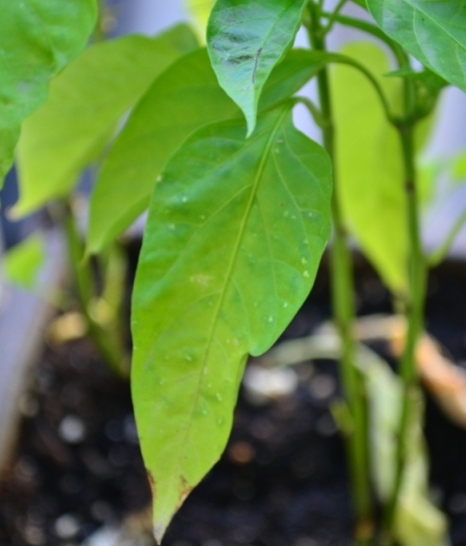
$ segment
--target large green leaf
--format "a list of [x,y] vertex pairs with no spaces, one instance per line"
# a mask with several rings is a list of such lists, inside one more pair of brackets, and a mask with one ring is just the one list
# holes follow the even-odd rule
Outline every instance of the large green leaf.
[[380,27],[392,38],[400,43],[405,49],[422,63],[436,72],[451,83],[466,92],[466,0],[366,0],[369,10]]
[[237,103],[244,113],[247,121],[248,135],[252,133],[255,125],[259,98],[264,85],[272,70],[292,45],[301,23],[302,13],[308,0],[217,0],[210,17],[207,32],[208,49],[212,64],[220,84],[231,98]]
[[[399,139],[395,129],[387,123],[379,101],[372,88],[361,74],[350,67],[337,65],[332,72],[333,98],[338,128],[336,132],[337,154],[338,190],[346,223],[350,231],[356,238],[363,251],[376,268],[388,287],[395,291],[404,289],[406,285],[407,230],[405,197],[403,190],[403,169]],[[389,71],[388,58],[378,46],[368,43],[355,43],[345,47],[344,53],[355,58],[373,72],[388,95],[394,100],[400,95],[400,81],[395,78],[383,78],[382,74]]]
[[[332,71],[333,97],[338,128],[336,132],[338,185],[343,212],[348,228],[387,286],[396,293],[405,290],[407,285],[407,254],[408,242],[404,177],[400,138],[395,128],[388,123],[377,96],[363,75],[351,67],[336,65]],[[346,46],[342,52],[355,59],[373,73],[383,90],[394,112],[400,112],[403,98],[402,81],[399,77],[383,77],[389,70],[389,61],[387,56],[377,45],[366,42],[357,42]],[[416,125],[415,142],[415,152],[421,150],[428,140],[435,116],[429,115]],[[418,177],[417,188],[420,201],[429,195],[432,178]]]
[[[200,50],[182,58],[158,78],[131,114],[127,124],[115,142],[103,165],[91,198],[88,249],[89,253],[97,253],[126,228],[148,207],[150,195],[163,167],[170,156],[191,133],[210,122],[240,116],[239,110],[219,86],[205,50]],[[259,105],[259,110],[267,108],[296,92],[323,66],[327,57],[325,53],[300,50],[289,51],[284,61],[275,68],[265,86]]]
[[197,46],[189,27],[181,25],[155,38],[131,36],[94,45],[80,55],[51,83],[49,97],[46,103],[23,124],[18,156],[20,172],[20,200],[15,209],[18,215],[28,214],[51,199],[66,195],[76,182],[79,174],[84,167],[99,156],[113,132],[121,116],[138,101],[156,76],[181,55]]
[[26,0],[20,1],[0,0],[0,186],[13,161],[13,154],[19,135],[21,122],[46,99],[48,81],[56,74],[83,48],[94,25],[97,11],[95,0],[70,0],[66,2],[59,0]]
[[201,479],[219,457],[229,435],[238,386],[247,353],[259,355],[271,346],[295,314],[310,291],[319,261],[330,232],[331,165],[325,151],[294,128],[291,121],[290,106],[285,105],[260,117],[256,133],[246,142],[243,121],[220,122],[202,128],[188,139],[171,158],[153,195],[133,295],[134,360],[132,370],[132,390],[142,451],[153,484],[155,535],[160,540],[171,518],[188,493]]

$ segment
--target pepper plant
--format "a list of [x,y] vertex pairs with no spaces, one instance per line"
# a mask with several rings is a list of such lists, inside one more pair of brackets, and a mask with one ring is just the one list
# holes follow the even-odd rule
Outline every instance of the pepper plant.
[[[220,0],[204,3],[209,16],[205,49],[188,26],[181,25],[154,37],[129,36],[100,43],[91,38],[89,47],[76,57],[91,32],[97,10],[92,0],[75,0],[55,6],[50,0],[27,0],[17,3],[0,0],[3,15],[0,24],[0,166],[5,175],[23,122],[17,152],[21,197],[13,212],[21,217],[54,200],[68,199],[82,171],[90,165],[97,176],[90,203],[85,250],[72,255],[78,278],[91,256],[105,253],[140,214],[148,210],[132,301],[133,354],[131,384],[141,447],[153,493],[154,534],[160,542],[175,512],[220,456],[229,436],[240,381],[248,355],[259,356],[274,344],[310,293],[322,254],[329,242],[334,320],[342,345],[340,369],[345,401],[343,412],[353,499],[355,544],[405,544],[398,524],[412,422],[419,414],[419,392],[415,361],[416,343],[422,331],[428,261],[420,240],[420,206],[428,189],[419,175],[418,158],[432,125],[432,115],[441,90],[451,83],[466,92],[466,2],[462,0],[366,0],[348,2],[356,16],[342,13],[346,0],[329,8],[323,0]],[[406,315],[407,336],[397,371],[403,386],[391,485],[386,496],[381,496],[371,480],[370,421],[364,378],[356,363],[354,287],[349,237],[354,238],[393,295],[394,307]],[[352,27],[371,38],[335,52],[327,50],[327,35],[340,25]],[[322,133],[321,144],[313,141],[294,127],[293,112],[297,104],[304,105]],[[308,33],[308,49],[291,49],[300,27]],[[316,103],[299,91],[312,79],[316,80],[318,99]],[[382,503],[382,517],[376,517],[373,505]]]

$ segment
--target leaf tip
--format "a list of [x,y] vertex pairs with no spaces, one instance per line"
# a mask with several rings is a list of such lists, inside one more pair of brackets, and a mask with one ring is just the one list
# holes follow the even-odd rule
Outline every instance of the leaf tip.
[[250,115],[246,115],[247,129],[246,138],[250,137],[254,131],[256,124],[256,116],[257,115],[254,114]]
[[[156,493],[156,483],[150,470],[147,470],[147,475],[153,499],[153,534],[156,541],[159,546],[174,515],[178,511],[193,488],[188,483],[184,476],[180,476],[179,488],[175,491],[169,491],[175,495],[170,494],[164,499],[158,499]],[[164,500],[161,506],[157,501]]]
[[158,524],[154,524],[153,529],[153,534],[156,542],[158,546],[160,546],[167,527],[165,524],[159,523]]

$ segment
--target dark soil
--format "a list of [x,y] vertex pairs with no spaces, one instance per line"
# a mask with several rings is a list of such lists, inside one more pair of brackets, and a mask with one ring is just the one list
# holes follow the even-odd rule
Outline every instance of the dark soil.
[[[103,525],[144,509],[151,500],[137,442],[128,385],[109,373],[88,342],[79,341],[56,347],[47,347],[35,370],[32,387],[20,402],[23,416],[17,453],[0,487],[0,546],[37,546],[76,545]],[[350,501],[343,444],[329,412],[329,403],[339,396],[335,362],[322,361],[298,366],[300,383],[295,395],[263,406],[250,405],[242,391],[236,412],[234,429],[224,456],[188,499],[173,522],[164,544],[180,546],[343,546],[348,544],[351,530]],[[454,546],[466,546],[466,433],[446,420],[432,401],[428,399],[426,429],[432,465],[432,486],[451,523],[451,537]],[[461,366],[466,358],[466,265],[448,264],[432,273],[427,310],[428,328]],[[306,335],[329,316],[328,275],[324,265],[311,296],[285,333],[284,338]],[[390,311],[387,295],[366,264],[358,265],[358,312],[365,314]],[[323,392],[311,387],[316,379],[327,386]]]

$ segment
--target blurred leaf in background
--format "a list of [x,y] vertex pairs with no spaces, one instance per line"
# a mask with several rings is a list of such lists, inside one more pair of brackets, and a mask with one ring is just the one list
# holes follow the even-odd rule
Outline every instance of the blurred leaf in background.
[[12,165],[14,150],[19,137],[21,122],[46,100],[49,80],[58,73],[83,49],[96,21],[97,9],[95,0],[26,0],[20,1],[0,0],[0,186],[2,186],[4,177]]
[[78,57],[56,78],[51,82],[49,98],[44,105],[23,123],[18,152],[20,199],[14,209],[14,215],[22,216],[34,211],[52,199],[66,196],[75,184],[82,169],[99,157],[115,130],[120,119],[141,97],[155,78],[159,74],[183,54],[196,48],[197,42],[190,29],[184,25],[179,25],[154,38],[134,35],[96,44],[85,51]]
[[4,254],[3,259],[3,274],[6,280],[12,284],[24,289],[32,291],[37,288],[38,281],[41,268],[45,261],[45,245],[42,236],[34,234],[15,246]]

